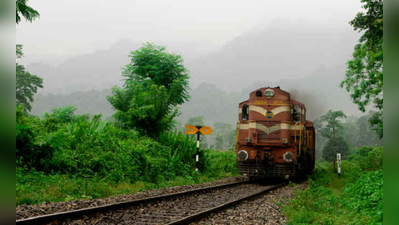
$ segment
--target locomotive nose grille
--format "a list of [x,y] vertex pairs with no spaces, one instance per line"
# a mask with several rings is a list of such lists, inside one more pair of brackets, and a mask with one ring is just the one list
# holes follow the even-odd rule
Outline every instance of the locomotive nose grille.
[[280,140],[281,132],[281,122],[279,121],[257,121],[256,128],[257,128],[258,136],[258,141],[261,142],[278,141]]

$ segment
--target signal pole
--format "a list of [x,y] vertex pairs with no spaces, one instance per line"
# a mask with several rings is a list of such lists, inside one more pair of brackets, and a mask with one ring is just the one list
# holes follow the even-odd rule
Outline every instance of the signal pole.
[[184,133],[187,134],[196,134],[197,136],[197,145],[196,158],[195,167],[195,171],[198,172],[199,166],[199,155],[200,139],[200,135],[202,134],[204,135],[208,135],[212,133],[213,131],[211,127],[205,126],[199,126],[189,125],[185,125],[185,126],[187,129],[188,130]]
[[195,171],[198,172],[199,164],[199,154],[200,138],[200,133],[198,130],[197,135],[197,144],[196,159],[196,166]]

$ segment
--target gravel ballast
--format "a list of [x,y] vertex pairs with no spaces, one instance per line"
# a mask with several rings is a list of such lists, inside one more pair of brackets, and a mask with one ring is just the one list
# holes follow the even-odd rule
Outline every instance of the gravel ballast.
[[156,201],[156,202],[143,203],[139,205],[115,210],[111,210],[103,213],[97,213],[94,215],[85,216],[62,223],[71,225],[84,224],[111,225],[122,224],[167,224],[214,207],[219,206],[230,201],[235,200],[273,187],[269,185],[251,184],[246,183],[235,186],[231,186],[218,189],[213,189],[209,191],[170,198]]
[[227,224],[236,225],[240,224],[251,225],[263,225],[286,224],[287,218],[282,213],[278,202],[287,202],[287,200],[294,197],[296,190],[307,188],[307,181],[293,186],[288,185],[263,195],[260,197],[253,200],[244,201],[238,205],[220,212],[211,214],[211,215],[197,222],[192,223],[189,225],[210,225],[208,224],[217,225]]
[[158,196],[163,195],[185,191],[195,189],[225,184],[237,182],[237,177],[230,177],[223,179],[219,180],[200,184],[188,185],[165,188],[159,189],[149,190],[137,193],[117,196],[113,196],[105,198],[100,199],[88,200],[78,200],[62,202],[45,202],[39,205],[20,205],[16,207],[16,220],[32,217],[60,212],[68,211],[92,207],[115,203]]

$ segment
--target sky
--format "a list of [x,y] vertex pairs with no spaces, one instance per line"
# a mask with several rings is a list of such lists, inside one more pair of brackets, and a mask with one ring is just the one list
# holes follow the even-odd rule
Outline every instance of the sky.
[[41,60],[62,59],[70,56],[92,52],[98,49],[105,49],[124,37],[135,42],[158,41],[165,43],[194,43],[206,51],[221,47],[237,36],[265,23],[269,23],[279,18],[291,21],[298,21],[324,24],[330,26],[351,20],[362,7],[359,0],[255,0],[242,1],[232,0],[203,0],[199,1],[187,0],[113,0],[31,0],[27,2],[41,14],[40,18],[32,23],[22,21],[16,28],[16,42],[24,45],[25,61]]

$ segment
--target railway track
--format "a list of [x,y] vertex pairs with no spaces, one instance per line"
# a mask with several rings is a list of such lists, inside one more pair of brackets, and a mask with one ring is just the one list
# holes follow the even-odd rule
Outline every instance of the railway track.
[[245,181],[197,189],[154,197],[130,201],[112,204],[89,208],[34,217],[18,220],[17,219],[16,224],[96,224],[139,224],[144,225],[167,224],[171,225],[180,224],[186,224],[190,222],[198,220],[214,212],[230,207],[243,201],[266,193],[285,185],[285,183],[265,186],[258,184],[252,184]]

